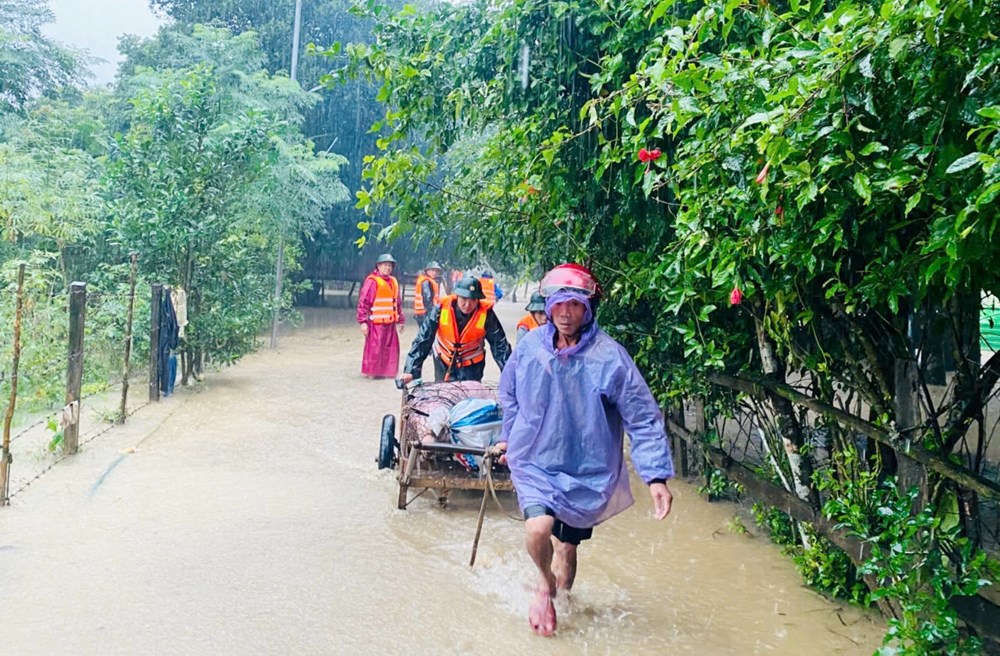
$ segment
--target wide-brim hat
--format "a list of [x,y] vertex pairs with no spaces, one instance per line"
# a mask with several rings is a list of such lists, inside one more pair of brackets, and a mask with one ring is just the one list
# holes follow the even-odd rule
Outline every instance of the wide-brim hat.
[[545,312],[545,298],[540,292],[534,292],[531,296],[529,303],[525,306],[525,310],[529,312]]
[[384,263],[388,263],[397,264],[397,262],[390,253],[385,253],[378,256],[376,260],[376,265]]

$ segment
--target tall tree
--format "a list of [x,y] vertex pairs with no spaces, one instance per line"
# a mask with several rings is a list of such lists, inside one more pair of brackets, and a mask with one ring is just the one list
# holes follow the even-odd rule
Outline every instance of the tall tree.
[[31,100],[65,85],[73,84],[81,81],[80,62],[82,55],[56,43],[43,35],[41,27],[55,19],[48,6],[47,0],[0,0],[0,114],[23,110]]
[[[305,111],[303,130],[319,151],[340,153],[348,158],[340,173],[344,183],[352,192],[360,188],[364,158],[377,152],[375,137],[368,129],[382,112],[375,97],[375,87],[363,80],[340,78],[336,84],[321,85],[331,68],[340,69],[346,64],[344,58],[330,59],[309,54],[311,43],[321,51],[333,43],[367,43],[371,41],[374,22],[370,17],[356,11],[352,0],[307,0],[302,7],[302,30],[298,77],[303,87],[310,90],[324,88],[322,100]],[[266,60],[265,68],[275,75],[290,70],[295,0],[150,0],[150,6],[188,29],[199,23],[221,25],[235,32],[251,30],[257,34]],[[359,234],[357,223],[366,217],[350,204],[341,204],[330,209],[320,230],[306,242],[308,265],[313,274],[347,278],[365,274],[370,267],[376,249],[385,249],[384,245],[374,241],[361,251],[356,244]],[[417,252],[412,256],[401,255],[404,266],[414,269],[425,261],[427,254],[407,244],[404,250]],[[397,9],[403,6],[402,0],[392,0],[387,5]]]
[[[183,286],[189,293],[190,326],[186,344],[188,356],[206,355],[218,361],[232,361],[255,347],[257,332],[272,310],[271,293],[278,231],[313,230],[327,206],[347,200],[347,192],[336,176],[343,159],[314,152],[297,128],[303,110],[317,100],[284,77],[273,77],[258,68],[261,58],[255,37],[249,33],[233,36],[228,30],[198,26],[191,31],[164,29],[156,40],[132,48],[131,74],[119,80],[119,90],[129,109],[125,117],[126,129],[116,141],[107,187],[114,220],[113,239],[125,249],[139,251],[146,277]],[[291,243],[285,259],[294,266],[301,244]],[[143,67],[142,61],[156,62],[157,68]]]

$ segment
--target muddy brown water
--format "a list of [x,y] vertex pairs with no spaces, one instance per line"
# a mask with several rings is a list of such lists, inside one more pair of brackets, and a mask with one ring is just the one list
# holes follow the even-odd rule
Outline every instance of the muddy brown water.
[[[283,333],[278,352],[263,351],[139,412],[58,465],[0,509],[0,653],[19,654],[527,654],[872,654],[885,629],[871,614],[827,600],[805,588],[792,563],[765,539],[731,532],[734,506],[704,502],[693,484],[674,481],[675,509],[664,523],[655,522],[639,482],[634,483],[638,505],[595,530],[595,538],[581,547],[579,575],[572,599],[558,601],[560,628],[554,639],[533,637],[526,619],[534,571],[522,547],[522,527],[490,504],[475,569],[467,567],[480,495],[455,493],[446,509],[423,497],[405,511],[395,509],[397,486],[393,471],[378,472],[374,462],[381,416],[398,411],[399,396],[391,381],[363,380],[359,374],[361,336],[347,310],[309,309],[301,326]],[[504,323],[512,329],[521,308],[505,301],[498,307]],[[403,337],[405,347],[414,334],[412,323]],[[492,364],[486,380],[499,376]],[[503,497],[509,511],[516,500]]]

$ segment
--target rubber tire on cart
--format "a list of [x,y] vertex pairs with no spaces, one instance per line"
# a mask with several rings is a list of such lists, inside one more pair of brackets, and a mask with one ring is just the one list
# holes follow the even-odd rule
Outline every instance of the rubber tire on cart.
[[397,442],[395,436],[395,415],[389,414],[383,417],[382,425],[380,435],[379,451],[377,461],[379,470],[391,468],[395,465],[396,458],[395,453]]

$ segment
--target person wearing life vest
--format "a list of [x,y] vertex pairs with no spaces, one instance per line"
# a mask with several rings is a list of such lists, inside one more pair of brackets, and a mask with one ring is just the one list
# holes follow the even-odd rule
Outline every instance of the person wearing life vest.
[[463,278],[465,274],[459,269],[452,269],[449,275],[447,288],[448,286],[449,293],[452,293],[455,287],[459,281]]
[[480,274],[479,279],[482,285],[484,297],[484,302],[492,306],[503,297],[503,292],[490,271],[484,269]]
[[404,320],[402,309],[402,298],[398,281],[391,275],[397,262],[390,254],[386,253],[377,257],[375,270],[366,277],[359,294],[356,318],[365,339],[362,364],[362,375],[371,378],[394,378],[398,371],[400,346],[397,332],[402,332]]
[[538,291],[532,294],[529,302],[524,309],[529,313],[520,319],[517,325],[517,339],[519,340],[525,335],[532,330],[546,324],[548,321],[545,311],[545,298]]
[[442,273],[442,266],[435,261],[428,263],[417,279],[415,287],[414,302],[414,317],[419,327],[423,322],[428,312],[440,302],[440,285],[439,281]]
[[483,294],[480,280],[466,276],[455,285],[454,294],[442,298],[439,306],[430,311],[422,324],[407,356],[400,379],[403,384],[408,383],[418,375],[427,356],[433,354],[436,381],[482,381],[486,358],[485,346],[488,342],[494,360],[502,371],[512,351],[501,324],[491,307],[482,302]]

